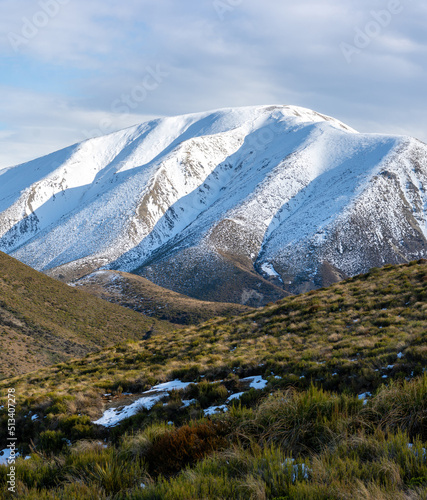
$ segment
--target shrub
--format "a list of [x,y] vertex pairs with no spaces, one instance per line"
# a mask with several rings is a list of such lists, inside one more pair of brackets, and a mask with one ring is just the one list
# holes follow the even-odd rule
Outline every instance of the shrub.
[[155,423],[148,426],[143,430],[133,435],[126,434],[122,437],[120,445],[120,454],[123,458],[128,460],[141,459],[145,458],[148,452],[152,446],[154,441],[158,440],[166,434],[171,432],[171,426],[163,422]]
[[61,420],[59,425],[61,430],[65,432],[69,439],[73,441],[81,439],[89,439],[94,437],[95,432],[93,424],[88,416],[83,416],[73,415]]
[[178,472],[185,467],[193,464],[208,454],[214,451],[222,449],[226,446],[227,442],[225,438],[226,432],[225,426],[208,421],[204,423],[199,423],[192,426],[185,425],[178,429],[164,434],[159,438],[155,440],[151,448],[146,455],[149,471],[154,474],[172,475]]
[[185,392],[186,398],[191,399],[197,399],[199,402],[202,408],[206,408],[217,402],[224,400],[227,396],[228,392],[225,386],[219,383],[211,383],[204,381],[198,384],[192,384],[187,388]]
[[39,436],[39,448],[43,451],[49,453],[58,453],[63,449],[66,444],[66,439],[64,434],[60,431],[50,430],[46,430],[48,431],[41,432]]

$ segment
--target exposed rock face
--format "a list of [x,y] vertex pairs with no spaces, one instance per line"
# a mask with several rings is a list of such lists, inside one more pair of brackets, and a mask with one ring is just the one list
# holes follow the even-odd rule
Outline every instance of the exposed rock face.
[[102,267],[137,273],[160,285],[197,298],[260,305],[284,296],[288,292],[299,292],[322,286],[380,265],[427,257],[426,191],[427,181],[427,145],[408,137],[358,133],[337,120],[306,109],[289,106],[270,106],[232,109],[156,120],[100,138],[90,140],[42,158],[0,172],[0,249],[37,269],[65,280],[73,280]]

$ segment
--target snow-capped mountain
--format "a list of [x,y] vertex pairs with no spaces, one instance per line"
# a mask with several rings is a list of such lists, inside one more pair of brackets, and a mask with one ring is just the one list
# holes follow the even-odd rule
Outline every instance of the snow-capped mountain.
[[0,249],[35,268],[66,280],[76,279],[100,268],[135,272],[162,286],[199,298],[247,303],[263,302],[283,296],[283,290],[294,292],[321,286],[379,265],[403,262],[427,256],[426,190],[427,182],[427,145],[409,137],[359,133],[335,119],[307,109],[291,106],[263,106],[233,109],[154,120],[104,137],[92,139],[30,162],[0,171]]

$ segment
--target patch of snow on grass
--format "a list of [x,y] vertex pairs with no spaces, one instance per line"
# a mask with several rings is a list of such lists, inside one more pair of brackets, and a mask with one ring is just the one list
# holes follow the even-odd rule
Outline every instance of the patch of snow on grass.
[[250,382],[250,387],[256,389],[260,390],[265,388],[268,382],[261,376],[253,376],[242,379],[241,378],[241,382]]
[[[408,448],[414,451],[414,455],[417,457],[418,457],[418,453],[417,450],[413,450],[414,446],[412,443],[408,443]],[[427,454],[426,449],[421,447],[422,455],[423,460],[426,460]]]
[[118,425],[121,421],[134,415],[142,409],[150,409],[169,392],[173,390],[178,390],[186,388],[190,383],[181,382],[180,380],[176,380],[159,384],[142,394],[142,397],[133,403],[127,406],[122,406],[106,410],[101,418],[93,422],[94,424],[101,425],[105,427],[112,427]]
[[93,422],[94,424],[101,425],[105,427],[113,427],[120,423],[121,421],[134,415],[138,413],[142,409],[150,409],[165,395],[162,393],[154,396],[144,397],[139,399],[130,405],[124,407],[112,408],[106,410],[101,418]]
[[240,399],[240,397],[245,393],[243,392],[239,392],[241,393],[236,393],[230,396],[227,400],[227,402],[229,402],[236,399]]
[[284,463],[283,464],[284,467],[287,467],[292,466],[293,471],[292,476],[292,480],[293,484],[297,479],[303,479],[305,480],[309,478],[309,473],[310,471],[308,467],[304,464],[295,464],[295,459],[291,458],[293,459],[286,459]]
[[10,449],[6,448],[0,451],[0,465],[8,465],[7,459],[10,458]]
[[192,399],[190,400],[182,400],[183,406],[183,408],[185,408],[191,405],[192,404],[198,403],[196,399]]
[[182,382],[179,380],[175,380],[173,381],[164,383],[154,386],[149,390],[151,391],[145,391],[148,392],[169,392],[173,390],[179,390],[184,389],[190,385],[190,383]]
[[228,409],[227,405],[221,405],[217,406],[213,406],[208,408],[204,410],[204,415],[206,416],[213,415],[221,411],[225,412],[229,410]]
[[358,397],[359,400],[363,400],[363,404],[366,405],[367,403],[367,398],[369,398],[372,394],[370,392],[366,392],[366,393],[359,394]]
[[[0,450],[0,465],[9,465],[8,460],[11,456],[11,450],[8,448],[4,448],[6,449]],[[20,456],[21,455],[17,452],[16,451],[15,456],[16,458]],[[30,459],[31,458],[30,456],[26,456],[25,459],[26,460]]]

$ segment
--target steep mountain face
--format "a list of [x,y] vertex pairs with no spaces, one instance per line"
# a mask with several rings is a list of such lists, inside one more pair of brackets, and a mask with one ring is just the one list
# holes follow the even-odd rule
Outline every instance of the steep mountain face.
[[358,133],[337,120],[306,109],[289,106],[267,106],[234,109],[156,120],[100,138],[90,140],[45,157],[0,172],[0,249],[35,268],[65,280],[74,280],[99,268],[134,272],[162,286],[197,298],[257,305],[281,298],[288,292],[298,292],[322,286],[386,263],[399,263],[427,256],[426,223],[427,145],[408,137]]

